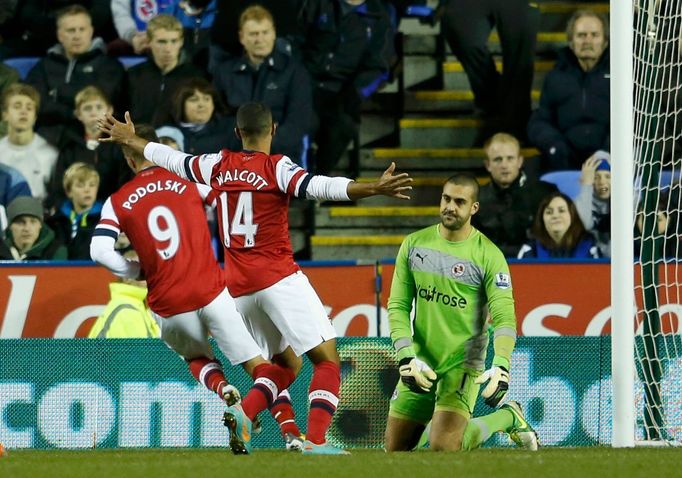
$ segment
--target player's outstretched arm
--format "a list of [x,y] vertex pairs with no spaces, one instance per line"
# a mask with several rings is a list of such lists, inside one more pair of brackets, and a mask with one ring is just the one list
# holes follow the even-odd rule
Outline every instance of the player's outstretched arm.
[[129,147],[139,154],[144,154],[144,148],[149,142],[135,134],[135,127],[127,110],[124,115],[125,123],[116,120],[112,114],[108,113],[102,118],[98,120],[98,126],[100,130],[108,136],[100,139],[103,142],[114,142]]
[[367,197],[381,195],[409,200],[411,198],[406,193],[412,189],[411,184],[413,180],[408,173],[393,174],[397,166],[392,162],[379,179],[373,182],[369,183],[350,182],[347,187],[347,192],[348,196],[351,200],[355,200]]

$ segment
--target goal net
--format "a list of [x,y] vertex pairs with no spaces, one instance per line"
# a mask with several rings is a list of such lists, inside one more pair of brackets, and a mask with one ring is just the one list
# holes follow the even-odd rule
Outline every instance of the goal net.
[[634,137],[633,152],[634,198],[633,216],[635,273],[634,286],[636,308],[634,345],[636,378],[635,409],[635,439],[637,443],[648,444],[657,443],[664,444],[682,440],[682,347],[679,321],[682,316],[682,269],[678,268],[677,260],[682,258],[680,243],[682,228],[682,188],[680,181],[682,170],[682,45],[681,41],[682,3],[678,0],[636,0],[634,4],[633,59],[634,102],[633,115]]

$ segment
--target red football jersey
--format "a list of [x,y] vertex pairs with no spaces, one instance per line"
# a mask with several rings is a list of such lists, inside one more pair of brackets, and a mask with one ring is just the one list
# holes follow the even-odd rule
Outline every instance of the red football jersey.
[[219,153],[186,158],[185,170],[191,179],[212,186],[212,199],[216,200],[217,213],[221,227],[220,235],[225,253],[225,272],[228,288],[232,296],[237,297],[266,288],[300,269],[294,261],[288,230],[288,206],[290,196],[297,196],[299,191],[304,191],[311,176],[303,169],[285,156],[245,151],[237,152],[223,150]]
[[164,317],[198,309],[210,303],[225,287],[224,275],[212,252],[210,237],[204,210],[204,202],[197,185],[182,179],[167,170],[157,167],[151,167],[141,171],[130,181],[124,185],[105,202],[97,229],[104,229],[116,233],[125,232],[138,256],[148,284],[148,302],[153,311]]

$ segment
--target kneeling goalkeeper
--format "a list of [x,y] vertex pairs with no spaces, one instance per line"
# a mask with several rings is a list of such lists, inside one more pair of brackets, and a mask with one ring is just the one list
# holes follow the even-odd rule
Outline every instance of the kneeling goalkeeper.
[[[476,448],[497,431],[507,432],[517,445],[533,450],[537,449],[537,436],[525,419],[518,402],[503,403],[509,383],[510,359],[516,340],[516,324],[513,295],[508,265],[501,251],[485,236],[471,225],[471,218],[479,209],[478,196],[479,186],[473,175],[455,174],[444,183],[440,204],[441,222],[406,236],[397,257],[388,305],[390,330],[399,363],[400,379],[391,400],[384,447],[388,451],[404,451],[414,449],[430,420],[429,443],[432,450],[468,450]],[[495,354],[490,368],[483,372],[488,342],[487,327],[488,312],[493,320]],[[482,392],[485,402],[497,411],[482,417],[471,419],[481,383],[486,385]],[[414,321],[409,320],[414,306]]]

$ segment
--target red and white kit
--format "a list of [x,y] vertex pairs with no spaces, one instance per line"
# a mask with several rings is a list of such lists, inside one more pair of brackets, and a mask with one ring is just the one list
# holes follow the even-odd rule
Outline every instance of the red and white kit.
[[[210,190],[204,186],[201,194],[199,186],[183,180],[165,169],[152,167],[141,171],[107,200],[103,207],[101,219],[94,232],[91,247],[92,256],[120,277],[137,278],[141,267],[148,286],[148,302],[160,326],[163,338],[174,350],[187,359],[199,356],[213,357],[206,335],[206,329],[210,330],[222,351],[234,365],[260,355],[260,350],[244,326],[233,299],[227,291],[223,272],[213,256],[204,209],[204,201]],[[139,257],[139,262],[126,260],[113,248],[117,237],[124,231]]]
[[[349,179],[311,175],[285,156],[246,151],[238,152],[223,150],[218,153],[193,156],[156,143],[149,143],[144,150],[145,158],[184,178],[210,186],[214,191],[209,198],[215,202],[222,226],[221,237],[225,252],[225,265],[228,289],[238,302],[239,309],[245,316],[256,341],[271,355],[281,352],[286,344],[291,345],[296,354],[300,355],[323,342],[337,336],[316,293],[294,260],[288,232],[288,206],[290,197],[332,200],[349,200],[346,191]],[[267,314],[275,327],[260,326],[262,313]]]

